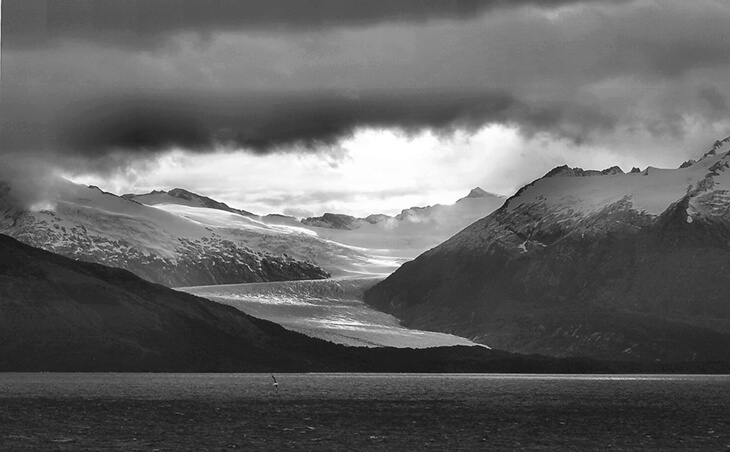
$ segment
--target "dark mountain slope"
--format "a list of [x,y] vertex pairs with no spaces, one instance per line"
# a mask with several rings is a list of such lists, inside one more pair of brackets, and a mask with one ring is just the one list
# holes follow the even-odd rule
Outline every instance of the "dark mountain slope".
[[234,309],[147,282],[126,271],[89,263],[75,261],[25,245],[0,234],[0,370],[104,371],[109,370],[140,371],[202,371],[228,369],[244,370],[295,369],[307,365],[306,355],[295,347],[289,351],[289,346],[295,341],[307,339],[288,332],[273,324],[253,319]]
[[[7,236],[0,235],[0,371],[167,371],[171,372],[316,371],[378,371],[431,372],[435,371],[554,372],[648,371],[642,367],[582,360],[561,360],[535,356],[522,356],[476,347],[446,347],[430,349],[389,349],[347,348],[289,331],[273,323],[250,317],[233,308],[147,282],[127,271],[73,260],[25,245]],[[722,367],[704,365],[695,369],[651,368],[656,371],[723,371]]]
[[560,168],[521,190],[499,210],[470,226],[446,242],[405,265],[366,294],[366,302],[399,317],[406,326],[461,335],[497,348],[524,353],[541,353],[556,356],[589,356],[604,359],[620,359],[681,361],[705,359],[730,359],[730,222],[728,217],[726,155],[701,162],[678,173],[655,171],[624,175],[612,171],[590,172]]

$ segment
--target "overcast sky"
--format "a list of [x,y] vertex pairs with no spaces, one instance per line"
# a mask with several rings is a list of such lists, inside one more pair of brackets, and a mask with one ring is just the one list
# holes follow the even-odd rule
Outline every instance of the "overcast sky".
[[393,213],[409,206],[453,202],[475,186],[507,195],[561,163],[588,168],[647,166],[675,167],[688,158],[700,156],[715,140],[730,135],[730,2],[724,0],[588,1],[326,0],[320,1],[238,0],[76,0],[70,1],[2,0],[2,129],[0,135],[3,164],[54,170],[67,177],[118,193],[182,187],[257,213],[284,212],[302,217],[332,211],[362,215],[379,212]]

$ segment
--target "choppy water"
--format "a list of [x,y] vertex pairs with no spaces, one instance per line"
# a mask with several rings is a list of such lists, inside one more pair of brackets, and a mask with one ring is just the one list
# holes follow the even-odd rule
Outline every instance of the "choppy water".
[[0,450],[216,450],[236,448],[251,450],[481,450],[488,448],[500,450],[730,450],[730,376],[426,374],[275,374],[280,388],[276,393],[270,374],[0,374]]
[[288,399],[305,399],[321,397],[340,399],[377,399],[482,400],[486,402],[498,398],[524,399],[527,395],[534,400],[564,396],[579,397],[595,397],[604,396],[618,400],[628,398],[638,403],[643,398],[658,396],[671,398],[686,395],[724,399],[730,403],[730,376],[706,375],[581,375],[501,374],[389,374],[343,373],[275,374],[280,391],[275,395],[271,374],[167,374],[143,373],[0,373],[0,397],[103,398],[128,398],[158,400],[188,398],[218,399],[233,398],[258,399],[273,396]]

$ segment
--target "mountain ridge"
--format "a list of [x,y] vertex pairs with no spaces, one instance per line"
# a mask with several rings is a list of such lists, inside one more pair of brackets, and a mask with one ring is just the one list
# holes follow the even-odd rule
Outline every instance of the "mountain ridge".
[[[542,353],[554,356],[593,356],[605,359],[668,360],[690,360],[703,355],[730,360],[729,350],[702,342],[730,345],[730,310],[724,282],[706,270],[714,264],[720,272],[730,264],[730,160],[727,152],[679,170],[651,170],[638,173],[577,171],[563,165],[521,189],[499,209],[406,265],[366,293],[366,302],[399,318],[407,326],[456,334],[498,348],[525,353]],[[647,333],[657,325],[663,325],[655,335]],[[682,341],[682,335],[696,339]],[[560,175],[593,177],[554,177]]]
[[[373,225],[389,221],[411,221],[418,222],[429,221],[428,216],[435,210],[443,209],[450,207],[447,205],[435,204],[437,205],[419,206],[413,206],[409,208],[400,210],[401,212],[393,216],[382,214],[371,214],[363,218],[355,217],[351,215],[327,212],[318,217],[308,217],[301,220],[303,224],[316,227],[347,230],[354,230],[369,225]],[[468,195],[457,200],[452,206],[465,201],[478,199],[491,198],[500,200],[506,197],[494,194],[486,191],[479,187],[475,187],[470,191]]]
[[142,204],[151,205],[162,203],[165,201],[165,195],[174,198],[176,198],[191,202],[190,206],[197,206],[220,210],[238,214],[249,217],[253,217],[257,215],[245,210],[233,208],[222,202],[220,202],[206,196],[200,195],[182,188],[175,188],[168,191],[162,190],[154,190],[145,194],[126,194],[122,195],[123,198],[136,201]]

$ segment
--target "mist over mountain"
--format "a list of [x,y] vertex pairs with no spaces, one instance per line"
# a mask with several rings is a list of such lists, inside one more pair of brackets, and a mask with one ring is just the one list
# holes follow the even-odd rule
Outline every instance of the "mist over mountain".
[[[394,216],[382,214],[371,214],[363,218],[359,218],[349,215],[333,213],[326,213],[319,217],[310,217],[300,220],[303,224],[316,227],[345,230],[353,230],[371,225],[384,224],[381,228],[382,232],[391,231],[399,226],[403,225],[398,222],[415,223],[428,223],[438,229],[451,222],[455,227],[468,225],[472,221],[493,210],[504,201],[505,197],[489,193],[477,186],[465,197],[460,199],[453,205],[438,205],[404,209],[398,214]],[[480,203],[470,203],[470,200],[484,198]]]
[[652,168],[627,174],[614,167],[600,172],[562,166],[523,188],[492,214],[478,221],[444,243],[408,263],[366,293],[365,300],[373,306],[395,315],[407,326],[457,334],[497,348],[526,353],[540,353],[555,356],[590,356],[605,359],[688,361],[696,359],[730,359],[730,303],[727,294],[727,272],[730,266],[730,154],[714,148],[695,164],[674,171]]
[[[353,229],[340,229],[332,227],[332,224],[320,226],[311,226],[319,237],[346,245],[369,250],[369,253],[387,260],[394,260],[399,265],[438,245],[475,221],[494,211],[504,203],[505,197],[484,192],[480,193],[481,189],[473,189],[469,195],[458,200],[454,204],[446,205],[438,204],[431,206],[406,208],[394,217],[374,214],[364,218],[352,220],[347,224]],[[315,221],[326,220],[323,216]],[[395,266],[388,273],[396,270]]]

